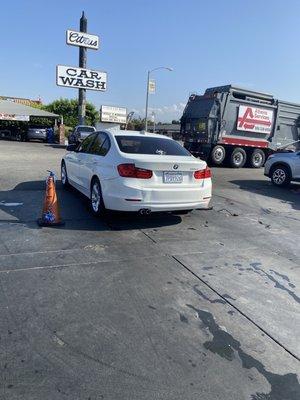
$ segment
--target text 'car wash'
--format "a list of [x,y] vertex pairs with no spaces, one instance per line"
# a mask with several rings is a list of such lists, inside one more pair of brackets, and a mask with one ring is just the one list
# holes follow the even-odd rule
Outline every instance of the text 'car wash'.
[[57,65],[57,85],[62,86],[76,88],[88,89],[102,91],[106,91],[107,76],[106,72],[92,70],[81,68],[59,65]]

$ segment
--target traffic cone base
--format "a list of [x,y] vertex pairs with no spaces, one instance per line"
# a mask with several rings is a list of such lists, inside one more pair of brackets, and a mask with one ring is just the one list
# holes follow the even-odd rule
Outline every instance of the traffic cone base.
[[40,227],[55,226],[64,226],[65,224],[65,222],[63,221],[51,223],[47,222],[41,218],[40,217],[37,221],[37,223]]
[[46,183],[46,191],[44,200],[44,204],[42,213],[42,217],[37,220],[38,225],[43,227],[48,226],[60,226],[65,225],[61,218],[59,209],[54,180],[54,175],[51,171]]

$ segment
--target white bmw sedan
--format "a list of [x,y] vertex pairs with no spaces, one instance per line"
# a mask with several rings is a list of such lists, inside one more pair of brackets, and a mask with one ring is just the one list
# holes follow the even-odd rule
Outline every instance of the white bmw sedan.
[[212,192],[211,173],[205,162],[192,156],[188,151],[172,139],[158,134],[142,133],[134,131],[111,130],[107,131],[96,132],[87,137],[76,149],[74,144],[66,148],[70,151],[63,158],[61,164],[61,180],[64,187],[71,185],[87,196],[90,202],[92,212],[97,215],[103,215],[106,210],[133,211],[143,214],[159,211],[178,211],[184,213],[197,208],[207,208],[211,199]]

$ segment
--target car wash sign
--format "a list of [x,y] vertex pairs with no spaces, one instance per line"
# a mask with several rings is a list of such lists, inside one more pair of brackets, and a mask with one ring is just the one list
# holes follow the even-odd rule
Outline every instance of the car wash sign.
[[237,130],[247,131],[261,133],[266,134],[270,134],[271,132],[273,120],[273,110],[247,106],[241,105],[240,104],[238,113]]
[[84,89],[100,91],[106,91],[107,77],[107,73],[99,71],[82,68],[77,67],[73,67],[61,65],[57,65],[56,78],[56,82],[58,86],[62,86],[79,89]]

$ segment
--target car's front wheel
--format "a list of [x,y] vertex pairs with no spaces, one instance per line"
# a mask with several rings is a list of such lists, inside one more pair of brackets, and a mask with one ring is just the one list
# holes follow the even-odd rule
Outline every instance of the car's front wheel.
[[271,175],[271,180],[274,185],[277,186],[281,187],[286,186],[290,183],[291,179],[291,175],[290,172],[286,166],[282,165],[279,165],[272,168]]
[[101,217],[105,215],[106,213],[105,205],[104,204],[102,194],[101,186],[98,178],[94,178],[92,181],[91,185],[90,198],[90,206],[92,213],[96,216]]
[[61,165],[61,178],[62,186],[65,188],[69,187],[69,183],[68,178],[66,166],[64,160]]

